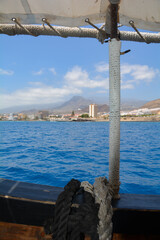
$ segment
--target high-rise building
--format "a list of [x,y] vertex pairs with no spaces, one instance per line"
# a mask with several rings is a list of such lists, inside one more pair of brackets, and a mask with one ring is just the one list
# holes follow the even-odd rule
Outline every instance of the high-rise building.
[[96,118],[97,116],[97,111],[98,109],[96,104],[90,104],[89,107],[89,117],[91,117]]

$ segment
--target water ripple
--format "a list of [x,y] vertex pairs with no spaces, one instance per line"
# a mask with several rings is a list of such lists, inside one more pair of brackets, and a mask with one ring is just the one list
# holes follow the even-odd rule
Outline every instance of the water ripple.
[[[109,160],[109,126],[108,122],[82,122],[84,123],[72,122],[0,122],[0,132],[1,136],[0,147],[1,156],[0,165],[0,171],[1,177],[16,180],[44,184],[59,186],[63,186],[72,178],[76,178],[80,180],[87,180],[93,183],[95,178],[99,176],[108,176]],[[133,193],[156,194],[160,194],[160,182],[159,178],[160,170],[160,123],[131,123],[121,123],[121,157],[120,170],[121,192]]]

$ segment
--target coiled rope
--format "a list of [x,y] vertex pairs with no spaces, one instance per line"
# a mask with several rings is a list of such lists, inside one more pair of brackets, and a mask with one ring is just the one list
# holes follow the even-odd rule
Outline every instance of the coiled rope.
[[112,238],[112,226],[113,228],[112,220],[113,212],[111,202],[113,194],[112,188],[111,187],[109,183],[105,177],[100,177],[95,179],[94,188],[95,202],[99,204],[100,205],[98,215],[99,219],[98,232],[99,236],[99,240],[111,240]]
[[[93,186],[87,182],[83,182],[81,183],[77,180],[73,179],[64,187],[64,191],[60,194],[56,202],[55,210],[54,215],[54,220],[49,220],[45,226],[45,230],[47,234],[52,234],[52,239],[57,240],[84,240],[85,236],[89,236],[91,240],[111,240],[112,236],[112,215],[113,213],[111,203],[112,195],[112,191],[108,182],[105,177],[100,177],[95,179],[95,182]],[[81,196],[81,203],[78,208],[72,207],[72,205],[79,196]]]
[[67,230],[69,214],[71,210],[71,208],[73,197],[80,187],[80,182],[77,180],[72,179],[64,188],[64,190],[59,196],[56,203],[55,210],[53,234],[53,239],[56,240],[67,239]]

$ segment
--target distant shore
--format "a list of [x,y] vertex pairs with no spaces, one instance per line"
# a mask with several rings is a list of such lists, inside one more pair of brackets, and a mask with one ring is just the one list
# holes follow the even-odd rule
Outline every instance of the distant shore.
[[[157,116],[142,116],[144,117],[140,116],[135,116],[125,117],[121,117],[120,120],[122,122],[160,122],[160,115],[155,115]],[[105,118],[86,118],[70,119],[62,119],[58,118],[52,121],[49,122],[109,122],[109,118],[103,119]],[[21,121],[35,122],[44,121],[48,121],[50,120],[41,119],[31,120],[28,119],[24,120],[13,120],[14,122],[16,121],[23,122]],[[1,120],[1,122],[6,121],[10,121],[8,120]],[[11,120],[10,122],[12,122]]]
[[142,122],[140,121],[145,122],[159,122],[160,120],[160,116],[156,116],[144,117],[146,116],[140,117],[141,116],[137,117],[121,117],[121,121],[127,121],[125,122],[129,121],[133,122],[131,121],[135,121]]
[[[132,116],[130,117],[121,117],[120,120],[122,122],[160,122],[160,116],[152,116],[148,117],[147,115],[147,117],[143,116],[144,117],[138,116]],[[102,120],[105,121],[109,121],[109,119],[105,119],[107,120]],[[97,121],[103,121],[100,119],[98,120],[97,118]]]

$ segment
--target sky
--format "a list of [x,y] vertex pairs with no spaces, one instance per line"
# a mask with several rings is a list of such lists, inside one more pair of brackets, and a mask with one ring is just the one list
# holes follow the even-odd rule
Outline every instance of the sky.
[[[63,102],[76,95],[104,103],[107,101],[109,94],[109,62],[108,43],[101,44],[97,39],[81,38],[67,38],[43,36],[36,37],[30,36],[9,36],[0,34],[0,51],[1,55],[0,60],[0,109],[16,106],[36,104],[46,104]],[[122,41],[121,52],[130,48],[131,52],[121,56],[121,95],[122,99],[132,99],[149,101],[160,98],[160,45]]]

